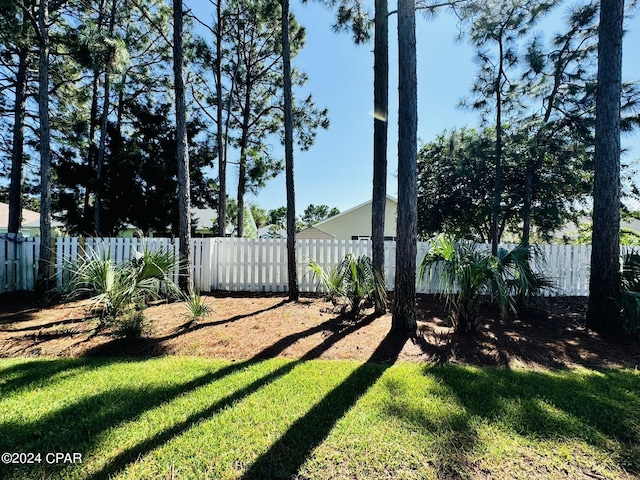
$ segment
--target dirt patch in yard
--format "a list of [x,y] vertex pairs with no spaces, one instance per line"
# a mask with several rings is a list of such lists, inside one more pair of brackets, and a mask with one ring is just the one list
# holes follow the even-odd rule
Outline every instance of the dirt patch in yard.
[[116,339],[110,331],[97,329],[98,322],[88,310],[88,303],[81,301],[44,307],[31,294],[7,294],[0,296],[0,356],[143,356],[178,355],[219,357],[237,360],[274,357],[370,360],[379,362],[400,360],[404,361],[465,363],[479,365],[521,365],[563,368],[581,366],[593,367],[640,366],[640,341],[617,337],[604,338],[584,328],[586,297],[547,299],[540,310],[528,312],[502,322],[496,312],[487,312],[481,329],[473,336],[456,335],[448,325],[446,310],[440,298],[430,295],[418,296],[419,337],[408,341],[390,335],[391,313],[376,317],[370,310],[357,320],[349,319],[321,297],[302,297],[299,303],[288,302],[286,295],[270,294],[264,295],[216,293],[204,297],[213,310],[209,316],[193,321],[187,316],[185,306],[181,302],[153,305],[144,312],[150,328],[147,337],[139,340]]

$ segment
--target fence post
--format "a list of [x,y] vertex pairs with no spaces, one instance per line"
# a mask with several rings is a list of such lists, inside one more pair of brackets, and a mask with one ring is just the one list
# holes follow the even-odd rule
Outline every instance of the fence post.
[[216,238],[212,240],[212,271],[211,286],[212,290],[216,290],[220,289],[220,257],[219,259],[220,251],[220,241]]

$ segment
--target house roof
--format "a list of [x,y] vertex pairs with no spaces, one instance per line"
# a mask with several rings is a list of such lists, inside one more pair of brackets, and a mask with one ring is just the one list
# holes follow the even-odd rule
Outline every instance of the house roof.
[[314,238],[318,237],[320,238],[335,239],[335,236],[320,229],[314,226],[310,226],[300,231],[296,234],[296,238],[299,239]]
[[[199,231],[211,228],[217,221],[218,215],[217,209],[213,208],[192,208],[191,211],[192,218],[197,222],[197,230]],[[226,228],[226,235],[230,235],[234,233],[234,227],[231,223],[227,223]],[[247,212],[247,209],[244,210]]]
[[287,237],[287,231],[274,225],[271,224],[258,228],[257,233],[258,238],[278,238],[283,239]]
[[[7,228],[9,220],[9,205],[6,203],[0,202],[0,228]],[[39,221],[40,213],[31,210],[23,209],[22,212],[22,221],[23,227],[27,223],[35,220]]]
[[[327,222],[332,221],[340,217],[348,214],[362,207],[372,203],[372,199],[362,203],[345,211],[314,224],[314,228],[320,226]],[[387,194],[386,199],[391,201],[397,205],[397,199]]]
[[[572,222],[568,222],[559,229],[553,232],[553,237],[559,239],[568,238],[570,239],[576,237],[578,234],[580,224],[592,224],[592,219],[590,215],[583,215],[578,219],[578,223]],[[629,229],[634,231],[640,233],[640,220],[633,218],[626,220],[621,220],[620,227],[622,229]]]
[[[38,212],[27,209],[22,209],[22,228],[39,228],[40,224],[40,213]],[[6,203],[0,202],[0,228],[6,229],[8,228],[9,214],[9,205]],[[60,227],[64,225],[58,221],[52,219],[51,226],[54,227]]]

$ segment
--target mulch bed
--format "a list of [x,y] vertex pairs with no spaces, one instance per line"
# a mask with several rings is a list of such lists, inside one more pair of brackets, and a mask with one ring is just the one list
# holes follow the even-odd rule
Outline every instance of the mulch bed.
[[482,320],[482,327],[473,335],[457,335],[448,324],[446,309],[440,298],[432,295],[418,296],[419,336],[409,341],[391,332],[391,313],[376,317],[370,310],[356,321],[342,314],[330,303],[316,296],[302,297],[300,302],[291,304],[283,294],[235,294],[217,292],[205,297],[213,310],[211,315],[193,322],[182,303],[163,303],[149,307],[145,312],[149,327],[148,336],[138,340],[117,339],[109,331],[96,329],[99,322],[89,310],[87,301],[45,306],[29,293],[0,294],[0,357],[28,356],[128,356],[193,355],[241,360],[269,358],[278,356],[300,359],[347,359],[383,362],[401,361],[462,363],[484,366],[489,365],[570,368],[585,366],[590,368],[637,367],[640,363],[640,341],[616,336],[605,338],[584,328],[586,297],[546,298],[540,308],[503,321],[496,312],[487,310]]

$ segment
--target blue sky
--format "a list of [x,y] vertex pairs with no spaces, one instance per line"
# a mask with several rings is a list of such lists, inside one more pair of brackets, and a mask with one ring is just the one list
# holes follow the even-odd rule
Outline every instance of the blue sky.
[[[372,43],[355,46],[349,34],[332,32],[333,14],[318,3],[303,3],[291,0],[291,9],[307,32],[305,49],[294,59],[294,66],[308,73],[309,81],[303,93],[312,93],[317,106],[328,108],[331,125],[328,130],[319,132],[314,146],[307,152],[295,151],[296,210],[299,215],[308,204],[326,204],[342,211],[371,199],[373,118],[373,64]],[[473,49],[465,42],[456,42],[457,29],[455,19],[446,13],[433,19],[417,18],[419,142],[427,142],[446,129],[478,126],[477,113],[457,108],[458,103],[470,89],[476,70],[473,60]],[[393,15],[390,20],[390,103],[387,193],[397,196],[397,72],[396,23]],[[624,79],[640,79],[640,20],[636,17],[626,24],[627,32],[624,45],[623,74]],[[287,204],[283,172],[255,196],[249,194],[246,199],[268,210]],[[633,149],[626,161],[640,157],[640,133],[623,138],[623,145]],[[228,186],[228,192],[235,192],[232,179]],[[228,175],[232,177],[238,173],[232,168]]]

